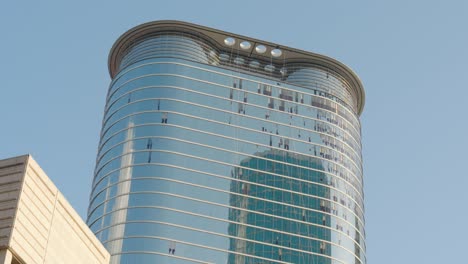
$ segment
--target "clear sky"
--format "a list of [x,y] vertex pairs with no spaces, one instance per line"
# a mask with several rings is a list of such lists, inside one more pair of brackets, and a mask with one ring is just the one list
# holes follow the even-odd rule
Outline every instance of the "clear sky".
[[415,263],[466,263],[468,241],[468,154],[468,1],[404,0],[374,1],[293,1],[242,1],[165,0],[155,1],[11,1],[0,3],[0,159],[30,152],[81,215],[85,218],[107,88],[110,81],[107,66],[107,55],[114,41],[128,29],[144,22],[163,19],[183,20],[330,56],[350,66],[362,79],[366,92],[366,103],[362,119],[368,263],[378,264]]

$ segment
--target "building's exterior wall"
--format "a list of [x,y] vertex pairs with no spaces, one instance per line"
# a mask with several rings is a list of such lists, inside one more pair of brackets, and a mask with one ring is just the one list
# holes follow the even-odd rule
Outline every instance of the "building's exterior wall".
[[11,233],[15,218],[16,211],[20,194],[22,184],[26,167],[27,158],[24,156],[21,157],[11,158],[10,159],[0,160],[0,235],[0,247],[5,250],[5,255],[7,255],[7,250],[10,244]]
[[1,226],[2,238],[2,248],[13,253],[14,257],[22,263],[109,263],[109,254],[66,200],[39,166],[29,155],[0,161],[0,187],[3,191],[0,195],[0,204],[4,206],[0,212],[0,218],[4,221]]
[[[316,65],[307,60],[297,63],[252,58],[236,49],[218,46],[200,32],[180,31],[176,23],[166,30],[140,35],[122,54],[118,64],[111,67],[112,80],[107,99],[87,222],[112,255],[113,263],[365,263],[364,221],[359,113],[362,105],[347,79],[331,69]],[[259,67],[253,61],[274,65],[277,69]]]

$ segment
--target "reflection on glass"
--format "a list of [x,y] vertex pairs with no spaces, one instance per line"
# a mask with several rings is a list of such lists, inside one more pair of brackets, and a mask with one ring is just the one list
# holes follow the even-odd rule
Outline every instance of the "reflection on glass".
[[[308,166],[307,158],[291,155],[285,151],[267,151],[262,153],[256,153],[260,158],[251,158],[242,160],[237,168],[232,171],[232,176],[230,204],[232,208],[229,213],[229,218],[234,224],[229,225],[229,235],[231,235],[230,246],[231,251],[242,254],[230,254],[228,263],[247,263],[245,255],[252,255],[295,263],[331,263],[330,259],[311,254],[309,252],[319,252],[319,245],[326,245],[324,239],[331,243],[331,231],[322,227],[317,224],[317,219],[322,219],[324,223],[330,223],[330,216],[319,212],[306,209],[307,205],[315,203],[318,199],[294,194],[301,193],[306,193],[320,197],[329,198],[330,192],[327,188],[314,185],[327,176],[322,172],[312,173],[305,169],[286,165],[293,164]],[[321,248],[320,254],[330,255],[330,248]],[[306,178],[310,183],[296,181],[295,177]],[[267,162],[263,159],[268,159],[285,163]],[[282,204],[296,204],[298,206],[286,206]],[[315,239],[320,233],[320,239]],[[282,203],[273,203],[269,201],[274,201]]]

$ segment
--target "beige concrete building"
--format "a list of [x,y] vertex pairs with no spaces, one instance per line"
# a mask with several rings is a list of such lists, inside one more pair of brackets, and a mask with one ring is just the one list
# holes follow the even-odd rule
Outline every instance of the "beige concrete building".
[[88,264],[97,263],[109,263],[109,254],[57,188],[29,154],[0,161],[0,264],[35,263],[84,263]]

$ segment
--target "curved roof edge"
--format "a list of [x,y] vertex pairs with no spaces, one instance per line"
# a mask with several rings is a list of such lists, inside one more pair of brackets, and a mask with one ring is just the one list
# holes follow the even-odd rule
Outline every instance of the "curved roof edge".
[[170,30],[184,32],[193,34],[203,36],[212,44],[221,49],[225,49],[224,40],[227,36],[244,41],[248,41],[253,44],[251,48],[244,51],[250,55],[254,55],[253,50],[257,44],[261,44],[267,47],[269,51],[278,47],[284,52],[280,59],[276,59],[271,57],[267,51],[264,55],[254,54],[258,57],[267,57],[267,59],[284,60],[288,62],[298,62],[314,64],[327,68],[335,72],[348,81],[356,96],[357,100],[357,114],[360,115],[363,110],[365,102],[365,92],[361,81],[354,71],[342,63],[332,58],[318,54],[288,47],[269,42],[248,37],[191,23],[173,20],[162,20],[145,23],[137,26],[127,31],[117,39],[110,51],[108,59],[108,66],[110,75],[112,78],[118,73],[118,67],[126,49],[134,43],[134,41],[145,35]]

